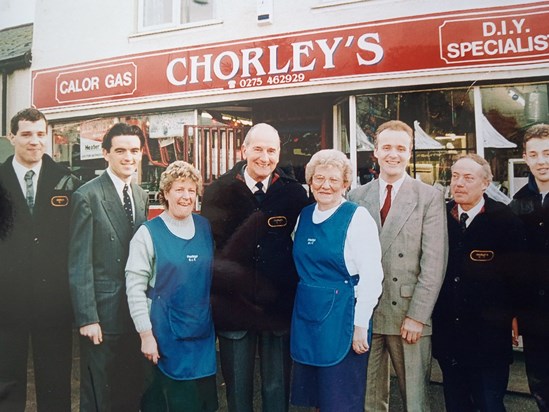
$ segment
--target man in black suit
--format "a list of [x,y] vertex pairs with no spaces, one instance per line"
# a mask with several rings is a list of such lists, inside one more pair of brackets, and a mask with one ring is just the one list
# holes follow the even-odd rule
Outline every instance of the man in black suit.
[[445,279],[433,313],[433,354],[442,369],[446,411],[451,412],[470,412],[477,411],[496,412],[505,411],[503,400],[509,379],[509,366],[513,359],[512,346],[512,320],[515,313],[515,291],[522,272],[521,253],[524,249],[524,235],[522,223],[505,204],[493,200],[484,194],[493,179],[488,162],[477,154],[467,154],[457,160],[452,167],[451,188],[453,199],[447,206],[447,219],[449,239],[449,257]]
[[140,340],[129,313],[125,289],[125,265],[128,257],[129,243],[136,228],[146,219],[147,207],[147,193],[131,180],[143,155],[144,136],[140,128],[123,123],[117,123],[107,132],[102,142],[103,154],[109,168],[100,176],[85,184],[74,194],[71,221],[71,238],[69,252],[69,278],[76,323],[80,333],[81,367],[80,411],[123,412],[138,411],[143,379],[143,363],[140,348]]
[[3,202],[9,200],[12,211],[6,217],[11,222],[9,231],[0,238],[0,411],[24,411],[26,400],[28,347],[31,339],[38,411],[71,411],[70,388],[72,341],[72,321],[67,270],[68,231],[72,191],[79,185],[79,180],[70,174],[69,170],[57,164],[45,152],[47,141],[47,122],[43,114],[36,109],[28,108],[21,111],[12,118],[9,139],[14,147],[14,154],[0,168],[0,184],[5,190]]

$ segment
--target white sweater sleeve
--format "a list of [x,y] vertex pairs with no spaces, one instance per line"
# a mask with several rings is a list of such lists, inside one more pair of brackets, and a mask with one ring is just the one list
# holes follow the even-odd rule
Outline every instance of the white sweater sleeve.
[[155,276],[155,255],[153,242],[149,231],[143,224],[135,234],[130,243],[129,255],[125,270],[126,276],[126,290],[130,314],[132,318],[136,329],[139,333],[152,329],[149,313],[150,305],[146,293],[147,289],[149,285],[154,286]]
[[360,278],[358,283],[355,287],[355,294],[356,300],[354,325],[356,326],[368,328],[371,316],[380,296],[382,291],[383,271],[381,261],[381,250],[377,225],[367,210],[363,207],[359,207],[356,211],[349,225],[345,242],[344,251],[345,262],[350,275],[354,275],[358,274]]

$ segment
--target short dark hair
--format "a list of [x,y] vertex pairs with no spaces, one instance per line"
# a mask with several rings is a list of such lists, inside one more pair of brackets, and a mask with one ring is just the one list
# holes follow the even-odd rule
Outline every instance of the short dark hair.
[[409,135],[410,139],[410,147],[414,146],[413,145],[413,132],[412,128],[405,123],[399,120],[392,120],[385,122],[378,127],[375,133],[375,147],[377,147],[377,141],[379,136],[383,131],[387,130],[400,131],[404,131]]
[[112,140],[114,137],[123,135],[136,136],[140,139],[140,148],[143,148],[145,141],[145,137],[140,127],[135,125],[131,125],[126,123],[116,123],[106,133],[103,138],[102,144],[102,148],[108,152],[109,152],[112,146]]
[[549,124],[540,123],[532,126],[527,129],[525,133],[523,142],[524,146],[524,150],[526,150],[526,143],[530,140],[534,138],[544,139],[545,138],[549,138]]
[[12,118],[10,124],[12,134],[16,135],[19,129],[19,121],[25,121],[36,122],[43,119],[46,123],[46,129],[48,124],[47,120],[44,114],[38,110],[34,108],[26,108],[21,110],[16,114]]

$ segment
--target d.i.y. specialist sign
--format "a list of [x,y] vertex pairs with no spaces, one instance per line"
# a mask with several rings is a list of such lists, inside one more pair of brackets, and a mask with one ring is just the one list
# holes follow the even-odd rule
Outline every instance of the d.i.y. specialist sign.
[[196,95],[287,87],[291,87],[356,79],[366,79],[370,76],[396,75],[400,73],[429,72],[451,69],[549,62],[549,1],[522,5],[480,9],[458,12],[433,14],[336,27],[178,49],[165,50],[42,70],[33,71],[32,103],[35,107],[43,109],[74,105],[83,105],[101,102],[177,97],[191,94]]

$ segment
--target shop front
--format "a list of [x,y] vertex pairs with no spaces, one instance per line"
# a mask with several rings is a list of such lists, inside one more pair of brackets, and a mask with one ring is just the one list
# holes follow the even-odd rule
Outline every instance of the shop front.
[[155,203],[160,172],[174,159],[192,161],[202,173],[206,185],[229,169],[240,157],[240,146],[248,127],[259,122],[270,123],[279,130],[282,143],[281,165],[304,184],[304,167],[311,155],[321,148],[334,147],[347,152],[357,172],[355,186],[377,177],[378,168],[373,153],[373,137],[376,127],[390,119],[400,119],[415,129],[415,139],[410,174],[427,183],[448,188],[451,162],[461,153],[477,152],[491,163],[496,188],[509,197],[521,186],[525,176],[522,161],[522,135],[529,125],[548,121],[549,37],[546,22],[549,17],[549,2],[528,4],[432,14],[290,33],[177,49],[162,50],[33,71],[32,103],[51,118],[53,158],[69,166],[83,180],[90,180],[106,167],[101,154],[101,138],[111,124],[121,121],[139,125],[147,136],[144,159],[136,178],[150,193],[151,201]]

